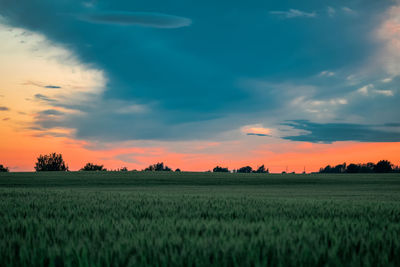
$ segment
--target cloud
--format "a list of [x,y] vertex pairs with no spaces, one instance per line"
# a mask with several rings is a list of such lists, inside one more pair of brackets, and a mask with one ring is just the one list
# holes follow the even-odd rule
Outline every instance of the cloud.
[[9,111],[9,108],[4,106],[0,106],[0,111]]
[[265,136],[263,137],[267,136],[271,136],[267,134],[263,134],[251,133],[247,133],[247,135],[252,136],[252,135],[255,136]]
[[377,29],[375,33],[375,37],[383,44],[380,52],[377,56],[377,65],[384,68],[390,76],[395,76],[400,75],[400,4],[393,6],[386,11],[384,15],[384,19]]
[[59,89],[63,88],[61,86],[51,85],[45,85],[41,83],[30,81],[28,81],[22,84],[27,85],[31,85],[43,88],[52,89]]
[[63,115],[64,113],[54,109],[47,109],[49,110],[44,110],[39,112],[39,114],[44,115],[55,115],[53,116]]
[[35,99],[40,100],[46,101],[49,102],[54,102],[55,100],[46,96],[42,94],[36,94],[34,95]]
[[358,89],[357,92],[365,96],[376,95],[381,95],[389,97],[394,96],[394,92],[392,90],[388,90],[376,89],[375,88],[373,84],[368,84]]
[[383,83],[388,83],[392,82],[393,78],[389,77],[390,78],[385,78],[381,80]]
[[251,125],[243,126],[241,129],[242,132],[247,134],[248,135],[265,136],[271,136],[271,129],[266,128],[264,127],[260,124],[254,124],[256,125]]
[[332,7],[328,6],[327,8],[327,12],[329,17],[334,17],[336,13],[336,10]]
[[367,85],[366,85],[358,89],[357,92],[361,94],[366,96],[367,95],[368,95],[370,87],[371,88],[373,88],[373,85],[371,84]]
[[51,85],[48,85],[44,86],[45,88],[52,89],[58,89],[62,88],[59,86]]
[[191,25],[192,21],[191,19],[177,16],[159,13],[147,12],[104,12],[98,13],[77,16],[81,20],[93,23],[109,24],[116,25],[137,25],[146,27],[161,28],[179,28],[189,26]]
[[[14,1],[7,0],[7,5],[0,4],[0,13],[5,14],[10,25],[42,34],[52,44],[63,46],[86,67],[99,69],[105,78],[98,93],[82,101],[82,94],[76,94],[72,97],[63,90],[62,95],[57,95],[58,90],[39,90],[35,98],[42,109],[76,110],[76,113],[67,113],[54,119],[51,115],[33,124],[45,130],[60,127],[74,129],[77,138],[102,142],[132,140],[185,140],[202,139],[220,141],[219,136],[234,132],[235,137],[254,140],[263,138],[248,138],[245,134],[266,135],[270,133],[249,131],[244,133],[239,130],[241,126],[259,123],[276,129],[280,122],[291,119],[307,119],[311,121],[327,122],[352,117],[349,121],[366,122],[372,113],[376,114],[372,123],[379,121],[382,113],[396,113],[398,105],[390,102],[398,97],[381,97],[376,101],[359,96],[355,91],[364,84],[372,83],[392,75],[381,76],[374,81],[360,78],[358,85],[350,86],[343,76],[355,73],[354,66],[362,62],[365,56],[371,55],[366,37],[370,32],[368,21],[322,20],[310,28],[300,24],[284,23],[278,27],[270,21],[271,17],[260,12],[258,16],[244,7],[240,16],[247,19],[238,21],[237,16],[228,16],[221,18],[221,13],[203,9],[184,8],[178,3],[164,3],[158,7],[160,11],[172,10],[196,19],[196,26],[186,31],[163,31],[134,27],[106,27],[98,23],[122,25],[137,25],[144,22],[137,19],[137,13],[87,13],[89,9],[62,1],[28,1],[23,8]],[[68,78],[61,76],[51,76],[44,72],[45,76],[52,78],[43,86],[61,83],[65,90],[72,88],[70,84],[80,84],[84,75]],[[316,17],[323,12],[327,16],[325,9],[310,13],[292,9],[270,13],[286,18]],[[127,11],[139,8],[132,3],[116,0],[114,6],[123,6]],[[65,14],[84,14],[85,20],[94,23],[84,23],[75,17],[58,15]],[[242,79],[262,81],[256,84],[238,85]],[[150,3],[143,3],[142,10],[150,10],[155,7]],[[156,27],[177,26],[175,22],[160,25],[158,20]],[[154,22],[148,14],[145,18],[146,26]],[[340,7],[336,7],[336,15],[341,12]],[[378,14],[371,13],[375,21]],[[379,89],[387,90],[392,89],[384,86]],[[23,10],[35,10],[28,14]],[[268,35],[259,34],[268,31]],[[333,30],[338,35],[332,36]]]
[[295,9],[290,9],[287,11],[270,11],[269,13],[273,15],[277,15],[281,17],[288,18],[300,18],[298,17],[311,18],[316,17],[316,12],[312,12],[310,13]]
[[330,143],[340,141],[378,142],[400,142],[400,127],[396,127],[397,123],[377,125],[354,124],[350,123],[316,123],[305,120],[297,120],[282,124],[284,125],[293,127],[295,129],[305,131],[305,133],[295,136],[285,136],[283,139],[295,141],[301,141],[317,143]]
[[394,95],[393,91],[389,90],[374,90],[374,93],[386,96],[394,96]]
[[335,74],[334,72],[325,70],[325,71],[320,72],[319,76],[331,77],[335,75]]
[[356,14],[356,12],[352,9],[348,7],[344,6],[343,8],[342,6],[342,9],[345,13],[350,14]]

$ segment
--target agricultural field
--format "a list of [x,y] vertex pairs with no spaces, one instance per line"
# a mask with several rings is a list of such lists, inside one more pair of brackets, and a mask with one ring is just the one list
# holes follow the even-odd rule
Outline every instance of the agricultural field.
[[322,174],[300,175],[147,172],[46,172],[40,173],[0,173],[0,266],[197,266],[400,266],[400,174]]

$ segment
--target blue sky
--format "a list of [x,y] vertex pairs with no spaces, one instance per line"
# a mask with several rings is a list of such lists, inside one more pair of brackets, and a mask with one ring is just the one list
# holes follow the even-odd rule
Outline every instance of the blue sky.
[[[267,138],[271,136],[287,140],[328,143],[339,141],[382,142],[400,142],[399,113],[400,60],[394,43],[400,40],[399,34],[387,32],[386,23],[400,23],[397,10],[399,3],[395,1],[122,1],[58,1],[34,0],[21,2],[9,0],[0,0],[0,11],[3,24],[43,35],[49,42],[67,49],[84,66],[102,71],[104,78],[101,93],[70,99],[63,96],[64,85],[58,79],[39,86],[60,91],[55,99],[44,92],[33,95],[32,99],[50,107],[44,108],[34,122],[35,129],[45,132],[58,127],[74,129],[74,136],[79,139],[109,142],[133,140],[202,140],[235,139],[239,134],[250,134],[252,138]],[[252,128],[264,128],[268,135],[252,132]],[[58,108],[78,112],[62,112]],[[257,125],[249,128],[243,133],[243,127]]]

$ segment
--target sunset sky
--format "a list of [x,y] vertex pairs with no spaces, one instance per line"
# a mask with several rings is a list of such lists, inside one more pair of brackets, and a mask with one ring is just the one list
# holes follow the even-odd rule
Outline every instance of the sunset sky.
[[195,1],[53,0],[0,0],[0,163],[9,167],[11,171],[32,171],[37,155],[53,152],[62,153],[71,170],[78,170],[87,162],[103,164],[108,168],[142,169],[161,160],[173,169],[204,171],[219,165],[232,169],[248,165],[256,167],[264,163],[272,172],[291,171],[315,171],[328,164],[388,160],[400,165],[400,1],[353,0],[275,1]]

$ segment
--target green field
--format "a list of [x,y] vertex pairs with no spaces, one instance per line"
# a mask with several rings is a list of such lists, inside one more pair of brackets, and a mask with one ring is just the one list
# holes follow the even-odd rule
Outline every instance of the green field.
[[0,173],[0,266],[220,266],[400,266],[400,174],[323,175],[219,174],[214,173],[132,172],[70,172],[66,173]]

